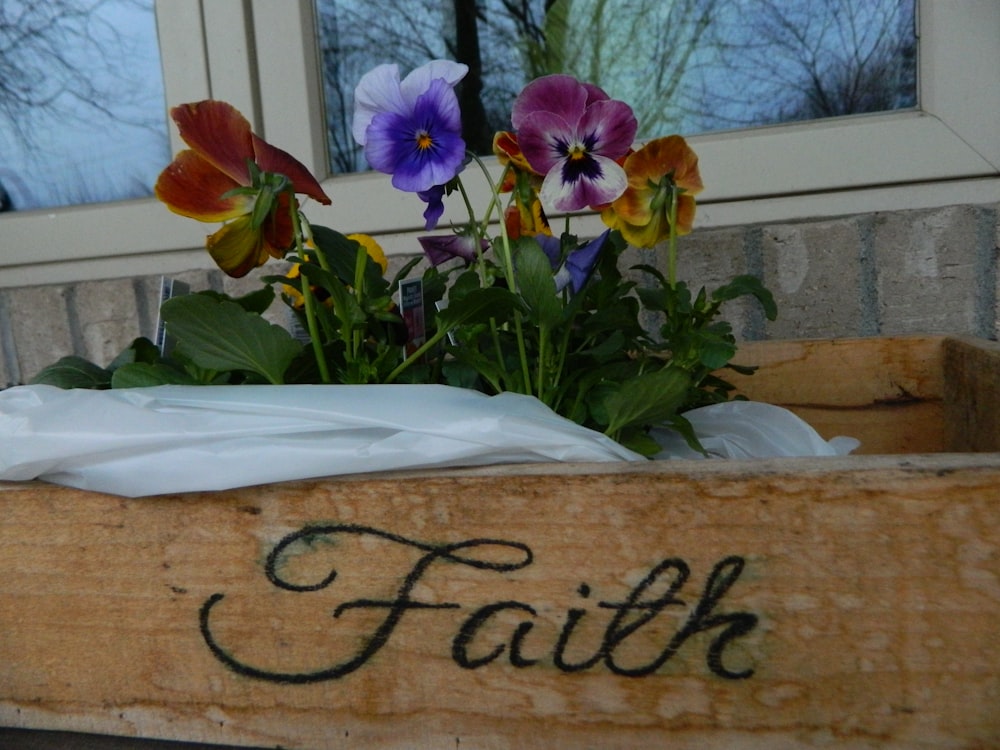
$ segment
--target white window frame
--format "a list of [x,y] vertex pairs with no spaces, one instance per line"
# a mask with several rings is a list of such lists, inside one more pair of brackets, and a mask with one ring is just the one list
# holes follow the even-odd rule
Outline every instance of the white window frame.
[[[689,140],[698,153],[706,189],[700,196],[698,227],[791,220],[872,211],[1000,201],[1000,4],[994,0],[919,0],[919,109],[694,136]],[[310,220],[346,231],[375,233],[389,254],[417,253],[414,236],[422,233],[422,205],[415,196],[393,190],[386,175],[368,173],[331,177],[327,164],[312,0],[156,0],[168,103],[174,104],[212,96],[228,100],[241,109],[268,140],[294,154],[322,178],[334,205],[306,207]],[[154,199],[11,214],[0,218],[0,287],[212,267],[202,243],[213,227],[172,215]],[[476,201],[485,201],[485,186],[471,172],[467,184]],[[599,219],[583,216],[578,231],[600,230]],[[461,214],[446,214],[446,219],[462,220]]]

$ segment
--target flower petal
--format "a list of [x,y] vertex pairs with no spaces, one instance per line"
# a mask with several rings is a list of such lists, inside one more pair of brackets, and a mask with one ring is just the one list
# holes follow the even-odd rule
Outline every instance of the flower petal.
[[184,216],[206,222],[225,221],[248,213],[252,210],[254,199],[249,195],[238,195],[223,199],[223,195],[232,189],[240,187],[235,181],[192,150],[185,150],[178,153],[174,161],[162,171],[155,186],[155,194],[170,210]]
[[527,117],[539,111],[557,113],[570,122],[575,122],[586,108],[590,91],[571,76],[563,74],[554,74],[537,78],[527,84],[515,100],[512,109],[511,121],[514,128],[520,132]]
[[367,234],[356,233],[347,235],[347,239],[358,242],[365,250],[367,255],[381,268],[383,275],[388,269],[388,260],[382,248],[374,238]]
[[260,228],[263,235],[266,251],[273,257],[278,259],[282,258],[295,242],[294,231],[290,212],[291,208],[290,196],[286,192],[278,195],[274,206]]
[[409,108],[413,109],[418,98],[429,89],[432,81],[439,79],[443,80],[449,87],[453,87],[464,78],[468,71],[468,66],[450,60],[438,59],[429,62],[411,71],[403,80],[399,86],[403,100]]
[[292,183],[296,193],[308,195],[322,204],[328,205],[332,202],[313,175],[303,164],[290,154],[268,143],[252,133],[252,139],[256,162],[262,171],[281,174],[288,178]]
[[242,277],[255,268],[264,264],[269,256],[262,234],[252,228],[250,217],[245,216],[225,224],[222,228],[207,238],[206,245],[211,256],[221,270],[231,277]]
[[569,272],[571,280],[571,290],[574,295],[581,290],[591,276],[610,230],[606,231],[583,246],[569,253],[564,266]]
[[425,230],[433,230],[437,225],[445,209],[443,199],[445,195],[445,185],[436,185],[428,190],[422,191],[418,191],[417,195],[421,200],[427,204],[423,216],[425,220]]
[[182,139],[197,153],[240,185],[250,185],[247,161],[254,158],[254,152],[250,124],[236,108],[226,102],[213,100],[179,105],[171,110],[171,115],[177,126]]
[[548,259],[553,270],[555,270],[561,259],[562,249],[562,243],[561,239],[550,235],[537,235],[535,239]]
[[578,134],[593,137],[593,150],[597,153],[616,160],[628,153],[634,140],[638,124],[631,107],[623,102],[615,100],[607,100],[594,103],[587,108],[578,125]]
[[[467,264],[476,260],[478,254],[474,237],[465,233],[447,235],[423,236],[417,238],[430,264],[436,266],[455,258],[462,258]],[[480,244],[480,248],[483,253],[490,246],[484,239]]]
[[377,66],[363,75],[355,89],[352,128],[353,136],[359,145],[365,146],[367,142],[367,130],[374,117],[380,113],[389,112],[404,114],[408,111],[401,94],[398,65],[392,64],[383,64]]
[[[562,163],[548,172],[540,191],[539,196],[546,208],[550,207],[556,211],[574,211],[611,202],[617,198],[625,191],[627,184],[625,172],[617,162],[606,157],[592,154],[581,160],[564,159]],[[581,166],[576,162],[586,162]]]
[[703,186],[698,167],[698,157],[682,136],[674,135],[650,141],[627,158],[625,165],[632,187],[637,187],[651,182],[655,184],[660,182],[664,176],[671,175],[675,184],[689,194],[694,195],[702,191]]
[[576,141],[577,132],[572,123],[568,122],[562,115],[553,112],[537,111],[524,119],[518,135],[518,142],[524,157],[535,172],[546,175],[565,158],[567,148]]

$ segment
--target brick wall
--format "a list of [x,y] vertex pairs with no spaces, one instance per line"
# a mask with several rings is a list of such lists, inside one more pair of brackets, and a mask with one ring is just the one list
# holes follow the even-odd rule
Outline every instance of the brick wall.
[[[913,333],[964,333],[995,339],[998,332],[997,289],[998,205],[988,204],[856,215],[831,219],[697,230],[680,242],[679,276],[691,285],[714,287],[737,273],[759,274],[778,300],[779,319],[768,323],[753,303],[731,302],[725,313],[742,340],[868,336]],[[67,354],[78,354],[104,365],[136,336],[153,336],[160,277],[156,276],[18,288],[0,288],[0,387],[27,381],[44,366]],[[214,270],[173,274],[196,290],[209,288],[237,295],[258,288],[254,276],[235,281]],[[654,251],[637,252],[636,262],[658,263]],[[281,322],[284,316],[278,309],[272,319]]]

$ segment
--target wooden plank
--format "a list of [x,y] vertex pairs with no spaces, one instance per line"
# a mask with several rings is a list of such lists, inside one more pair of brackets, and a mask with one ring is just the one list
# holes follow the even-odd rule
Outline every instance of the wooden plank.
[[953,451],[1000,451],[1000,343],[967,337],[949,337],[944,342],[944,425],[948,444]]
[[951,449],[948,436],[943,429],[945,389],[944,362],[944,336],[904,336],[853,339],[751,342],[742,344],[736,362],[761,368],[751,376],[724,374],[743,393],[753,399],[786,407],[804,419],[827,439],[840,435],[856,436],[861,442],[858,454],[938,452]]
[[0,487],[0,724],[274,747],[637,748],[974,748],[1000,745],[1000,638],[1000,455],[960,455],[494,468],[290,483],[235,491],[131,500],[31,483]]

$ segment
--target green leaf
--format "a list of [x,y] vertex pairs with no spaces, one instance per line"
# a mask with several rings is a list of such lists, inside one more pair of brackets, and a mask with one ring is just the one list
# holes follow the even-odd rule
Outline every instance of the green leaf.
[[516,296],[507,290],[499,287],[490,287],[477,289],[456,300],[450,301],[447,307],[437,313],[439,331],[445,331],[463,324],[486,323],[492,318],[502,319],[520,305]]
[[147,338],[141,337],[133,340],[129,347],[125,349],[108,365],[107,370],[112,373],[122,366],[135,362],[141,362],[154,363],[160,361],[161,357],[158,347],[151,341]]
[[[268,309],[275,299],[275,293],[272,287],[266,286],[254,291],[240,297],[234,297],[211,290],[196,291],[196,294],[207,296],[219,301],[228,301],[236,303],[245,310],[253,313],[262,314]],[[272,280],[282,279],[284,277],[267,277]]]
[[31,380],[31,384],[49,385],[65,389],[79,388],[84,389],[108,389],[111,385],[111,372],[81,357],[75,356],[68,356],[60,359],[55,363],[44,368]]
[[728,283],[713,292],[713,299],[720,301],[725,301],[748,295],[754,296],[760,303],[769,321],[777,318],[777,306],[771,293],[756,276],[749,275],[738,275]]
[[645,429],[637,428],[629,428],[624,430],[618,439],[618,442],[627,448],[648,458],[652,457],[661,452],[662,448],[656,441]]
[[[364,276],[364,286],[368,293],[384,293],[389,287],[389,282],[384,279],[381,268],[367,253],[358,242],[337,231],[324,226],[312,225],[311,230],[314,242],[319,250],[324,256],[333,273],[347,286],[352,286],[355,281],[356,264],[359,250],[365,257]],[[313,254],[307,250],[307,255]]]
[[121,366],[113,374],[111,383],[113,388],[130,388],[177,384],[182,385],[199,385],[200,383],[187,373],[174,367],[162,363],[154,364],[136,362]]
[[700,338],[699,356],[701,364],[709,370],[716,370],[724,367],[735,354],[737,349],[735,343],[725,338],[721,337],[703,334]]
[[217,300],[203,295],[192,294],[166,300],[160,309],[169,333],[177,339],[177,352],[188,358],[199,367],[217,371],[243,370],[259,374],[269,382],[279,384],[283,382],[283,374],[302,347],[287,331],[280,327],[269,323],[257,314],[247,312],[235,302]]
[[683,403],[691,383],[690,376],[685,372],[675,368],[667,367],[662,369],[641,374],[623,382],[616,392],[606,399],[605,404],[609,421],[607,434],[612,435],[629,426],[654,424],[671,419]]
[[561,321],[563,307],[557,293],[550,262],[537,241],[528,239],[518,243],[516,259],[516,277],[518,290],[527,305],[529,321],[543,328],[551,328]]

